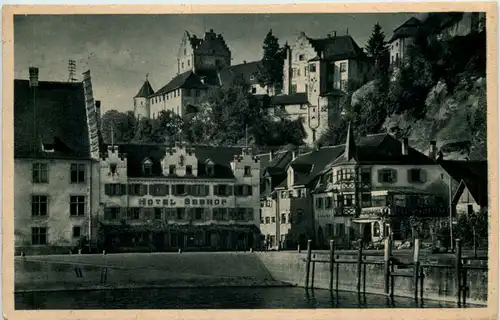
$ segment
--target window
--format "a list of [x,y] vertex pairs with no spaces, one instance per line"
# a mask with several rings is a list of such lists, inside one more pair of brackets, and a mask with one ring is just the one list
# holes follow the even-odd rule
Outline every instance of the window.
[[244,169],[244,175],[247,176],[251,176],[251,166],[245,166]]
[[81,227],[79,226],[74,226],[73,229],[73,238],[79,238],[81,235]]
[[143,165],[143,169],[144,175],[148,176],[152,175],[152,164],[150,163],[144,163]]
[[276,223],[276,220],[274,216],[272,217],[271,218],[271,223]]
[[270,217],[265,217],[265,223],[268,224],[270,223]]
[[163,208],[154,208],[154,213],[156,221],[157,220],[162,220],[162,218]]
[[294,67],[292,70],[292,78],[296,77],[296,70]]
[[190,60],[187,61],[188,66],[190,66]]
[[176,184],[178,185],[173,185],[172,187],[173,191],[172,189],[174,195],[183,195],[187,194],[186,186],[182,184]]
[[184,62],[182,62],[181,65],[182,68],[184,68]]
[[345,236],[345,224],[337,223],[336,226],[336,233],[337,237],[342,238]]
[[252,94],[255,94],[257,91],[256,87],[254,86],[252,86],[251,90]]
[[163,184],[153,184],[149,186],[149,194],[150,194],[154,196],[164,196],[169,194],[169,185]]
[[119,215],[120,209],[119,207],[107,207],[105,208],[104,209],[104,218],[107,220],[115,220],[117,219]]
[[297,92],[297,86],[296,84],[292,84],[291,89],[291,94],[293,94]]
[[73,216],[84,216],[85,214],[85,206],[86,202],[85,200],[85,196],[70,196],[70,215]]
[[177,219],[184,219],[185,215],[185,208],[176,208],[176,215]]
[[322,209],[323,205],[323,198],[317,198],[316,201],[316,208],[318,209]]
[[286,224],[286,215],[285,214],[281,214],[281,222],[282,224]]
[[347,80],[341,80],[340,83],[340,90],[345,91],[347,90]]
[[332,207],[332,198],[330,197],[326,197],[324,203],[325,201],[325,209],[328,209]]
[[337,195],[337,205],[335,205],[339,208],[343,207],[344,205],[344,196],[342,195]]
[[340,72],[346,72],[347,67],[347,63],[346,62],[342,62],[341,64],[340,62]]
[[412,183],[421,183],[425,182],[425,171],[421,169],[417,168],[413,169],[408,170],[408,181]]
[[196,94],[195,92],[196,97],[199,97],[200,95],[200,90],[196,90]]
[[36,183],[47,183],[48,181],[48,164],[44,163],[34,163],[33,166],[33,182]]
[[311,73],[315,73],[316,71],[316,65],[314,64],[310,64],[309,67],[309,72]]
[[202,220],[203,218],[204,208],[196,208],[194,209],[195,211],[195,219],[198,220]]
[[148,185],[142,184],[130,184],[129,187],[129,195],[142,196],[147,194],[148,189]]
[[305,84],[305,92],[308,93],[308,84]]
[[126,193],[126,185],[122,184],[105,184],[105,194],[109,196],[118,196],[125,195]]
[[371,193],[363,193],[361,196],[362,206],[365,207],[371,207]]
[[299,76],[300,78],[301,74],[301,69],[298,68],[297,71],[297,76]]
[[48,213],[48,198],[47,196],[43,196],[35,195],[36,196],[32,196],[32,216],[46,216]]
[[304,61],[305,59],[305,55],[301,54],[300,56],[299,54],[299,61]]
[[393,169],[382,169],[378,171],[378,177],[379,182],[384,183],[393,183],[397,181],[397,171]]
[[190,165],[186,165],[186,175],[192,175],[193,173],[193,167]]
[[205,168],[206,173],[208,176],[212,176],[214,173],[214,166],[211,164],[207,164]]
[[174,175],[176,172],[176,166],[174,165],[169,165],[169,175]]
[[221,64],[220,60],[218,59],[215,60],[215,65],[218,66],[222,65]]
[[32,227],[32,245],[46,245],[47,243],[47,228],[43,227]]
[[226,196],[233,195],[233,186],[222,184],[218,184],[220,185],[214,185],[213,188],[213,194],[217,196]]
[[71,175],[70,173],[71,179],[71,183],[85,183],[85,165],[83,164],[71,164]]
[[113,177],[117,172],[117,164],[110,164],[110,173]]
[[307,66],[305,67],[304,68],[304,76],[308,75],[307,74],[308,68]]
[[369,168],[363,168],[361,174],[361,182],[364,183],[370,183],[371,181],[371,173]]
[[288,192],[286,191],[281,191],[281,198],[284,199],[288,198]]
[[348,207],[353,205],[353,196],[352,194],[349,194],[345,195],[345,205],[348,206]]
[[129,208],[127,212],[127,218],[133,220],[138,220],[140,217],[140,209],[142,208],[135,207],[131,207],[133,208]]

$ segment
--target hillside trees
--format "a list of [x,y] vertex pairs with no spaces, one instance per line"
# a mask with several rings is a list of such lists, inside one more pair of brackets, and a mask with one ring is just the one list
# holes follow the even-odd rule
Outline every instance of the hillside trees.
[[285,57],[285,53],[284,48],[280,48],[278,38],[273,34],[271,29],[264,39],[263,46],[262,67],[259,73],[258,80],[261,86],[271,88],[277,89],[282,86],[283,72],[284,61]]

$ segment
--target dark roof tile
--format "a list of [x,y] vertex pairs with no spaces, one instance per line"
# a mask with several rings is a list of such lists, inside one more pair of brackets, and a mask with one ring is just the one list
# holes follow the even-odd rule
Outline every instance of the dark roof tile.
[[303,92],[298,92],[300,93],[296,93],[287,95],[279,95],[273,96],[272,95],[270,104],[273,105],[285,105],[304,104],[308,104],[308,102],[307,93]]
[[308,39],[317,52],[322,52],[323,54],[322,59],[336,61],[336,60],[353,59],[367,59],[366,55],[349,34],[344,36],[334,36],[326,38],[315,39],[309,38]]
[[[29,80],[14,80],[14,157],[19,158],[33,157],[38,158],[90,158],[90,151],[85,99],[83,83],[57,82],[39,81],[35,91],[30,87]],[[53,141],[54,152],[43,152],[42,147],[42,140],[49,145]]]
[[154,93],[154,91],[149,81],[147,80],[146,80],[139,91],[135,97],[148,97]]
[[247,83],[252,85],[254,84],[258,84],[258,75],[262,66],[262,61],[254,61],[228,67],[221,70],[220,69],[221,86],[227,86],[231,84],[234,78],[240,75],[245,79]]

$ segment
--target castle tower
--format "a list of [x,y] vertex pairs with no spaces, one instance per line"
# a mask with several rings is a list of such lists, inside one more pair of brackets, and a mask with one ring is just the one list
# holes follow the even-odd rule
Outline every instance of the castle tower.
[[311,142],[315,142],[323,131],[328,127],[328,97],[321,96],[326,90],[326,82],[327,78],[326,71],[326,62],[322,57],[322,53],[317,57],[310,60],[308,65],[307,94],[309,103],[307,119],[307,125],[312,132]]
[[134,114],[136,118],[142,118],[140,117],[150,118],[150,101],[149,97],[154,93],[154,91],[148,79],[148,75],[146,75],[146,80],[137,94],[134,98]]

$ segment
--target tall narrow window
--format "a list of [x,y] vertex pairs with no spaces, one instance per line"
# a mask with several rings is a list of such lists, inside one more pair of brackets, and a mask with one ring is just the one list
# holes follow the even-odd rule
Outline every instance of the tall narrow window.
[[70,172],[71,179],[71,183],[85,183],[85,164],[71,164],[71,174]]
[[47,183],[48,181],[48,164],[44,163],[34,163],[32,168],[33,172],[33,182],[36,183]]
[[244,169],[244,175],[247,176],[251,176],[251,166],[245,166]]
[[73,216],[84,216],[85,214],[85,196],[70,196],[70,215]]
[[193,167],[190,165],[186,165],[186,175],[193,175]]
[[34,227],[30,230],[32,230],[32,245],[46,245],[47,243],[47,228],[45,227]]
[[47,196],[43,196],[35,195],[37,196],[32,196],[32,216],[46,216],[48,213],[48,198]]
[[174,175],[176,172],[176,166],[174,165],[169,165],[169,173],[170,175]]
[[74,226],[73,229],[73,238],[79,238],[81,235],[81,227],[79,226]]

